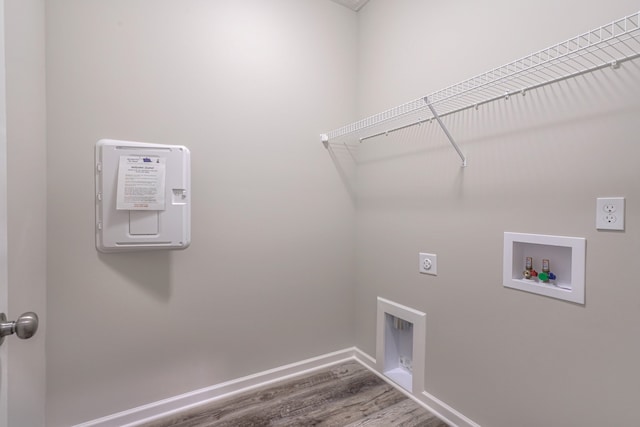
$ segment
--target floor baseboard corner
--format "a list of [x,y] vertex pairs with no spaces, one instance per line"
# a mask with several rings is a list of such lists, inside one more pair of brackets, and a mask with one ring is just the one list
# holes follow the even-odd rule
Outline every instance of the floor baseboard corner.
[[356,358],[356,349],[352,347],[308,359],[250,375],[148,404],[82,423],[72,427],[133,427],[202,405],[243,392],[279,381],[285,380],[352,359]]
[[376,369],[376,359],[356,347],[354,350],[354,357],[357,361],[410,398],[434,414],[453,427],[482,427],[447,404],[437,398],[426,391],[416,395],[410,393],[402,387],[397,384]]
[[225,398],[260,387],[310,373],[314,371],[353,359],[453,427],[480,427],[479,425],[437,398],[425,391],[417,395],[411,394],[384,375],[376,370],[376,359],[355,346],[250,375],[155,402],[75,425],[74,427],[134,427]]

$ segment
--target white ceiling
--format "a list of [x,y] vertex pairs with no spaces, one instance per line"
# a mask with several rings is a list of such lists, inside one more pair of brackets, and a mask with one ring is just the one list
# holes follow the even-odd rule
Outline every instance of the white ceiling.
[[357,12],[358,11],[369,1],[367,0],[331,0],[349,8]]

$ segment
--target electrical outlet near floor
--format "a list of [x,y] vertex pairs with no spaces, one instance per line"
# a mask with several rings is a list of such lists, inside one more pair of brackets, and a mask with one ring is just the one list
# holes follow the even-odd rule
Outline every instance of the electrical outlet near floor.
[[435,254],[423,253],[419,253],[419,272],[425,274],[433,275],[437,275],[437,255]]
[[608,198],[597,198],[596,217],[596,228],[600,230],[624,230],[625,197],[610,197]]
[[410,372],[413,372],[412,361],[410,357],[402,357],[402,355],[399,359],[399,365],[406,370]]

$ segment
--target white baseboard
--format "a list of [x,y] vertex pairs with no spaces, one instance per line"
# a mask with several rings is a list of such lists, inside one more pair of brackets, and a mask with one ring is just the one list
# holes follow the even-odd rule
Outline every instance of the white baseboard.
[[354,354],[355,359],[366,367],[375,372],[376,370],[376,359],[366,353],[357,348],[353,348]]
[[440,414],[446,414],[445,418],[449,424],[459,427],[481,427],[481,426],[453,408],[430,394],[426,391],[423,391],[421,395],[417,398],[432,412]]
[[371,371],[428,410],[435,414],[453,427],[481,427],[448,405],[426,392],[416,396],[409,393],[376,370],[376,360],[357,348],[353,347],[269,370],[159,401],[73,426],[74,427],[133,427],[224,398],[259,387],[298,376],[349,360],[356,360]]
[[309,372],[349,360],[355,359],[355,348],[349,348],[280,367],[201,389],[131,409],[77,425],[72,427],[132,427],[168,416],[201,405],[242,392],[246,391],[278,381],[305,374]]
[[375,374],[388,383],[392,385],[398,390],[453,427],[482,427],[453,408],[425,391],[418,395],[414,395],[395,383],[376,369],[376,360],[357,348],[354,348],[354,358],[370,370]]

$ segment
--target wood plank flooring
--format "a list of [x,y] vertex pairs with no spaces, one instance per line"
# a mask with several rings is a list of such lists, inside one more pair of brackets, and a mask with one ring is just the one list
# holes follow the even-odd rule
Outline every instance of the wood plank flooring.
[[143,427],[249,427],[268,426],[278,427],[311,426],[359,427],[372,426],[433,427],[448,427],[448,425],[355,361],[349,361],[307,375],[226,398],[165,419],[144,424]]

